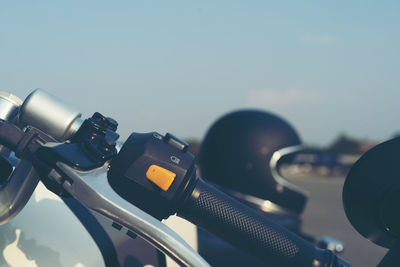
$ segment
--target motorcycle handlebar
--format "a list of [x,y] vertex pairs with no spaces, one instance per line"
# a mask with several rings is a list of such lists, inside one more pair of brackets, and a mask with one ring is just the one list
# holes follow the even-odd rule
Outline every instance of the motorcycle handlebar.
[[326,266],[334,267],[338,266],[343,267],[350,266],[347,262],[337,256],[330,251],[316,248],[310,243],[279,225],[258,214],[253,210],[243,204],[223,193],[201,179],[198,179],[198,183],[190,196],[178,212],[178,215],[184,218],[227,241],[233,245],[246,251],[251,252],[266,262],[281,266]]
[[[261,216],[251,209],[221,192],[199,178],[196,187],[178,212],[183,217],[202,227],[238,247],[251,252],[267,262],[278,265],[291,266],[349,266],[349,264],[327,250],[321,250],[282,227]],[[31,131],[23,132],[17,127],[2,121],[0,125],[0,139],[4,145],[15,151],[17,156],[31,155],[43,144],[49,141],[54,141],[53,137],[48,136],[37,129]],[[37,179],[25,187],[30,190],[22,190],[30,195],[37,183]],[[26,201],[20,201],[19,209],[23,207]],[[7,184],[3,189],[9,188],[11,184]],[[19,197],[18,192],[14,197],[25,200]],[[32,177],[37,175],[32,172]]]

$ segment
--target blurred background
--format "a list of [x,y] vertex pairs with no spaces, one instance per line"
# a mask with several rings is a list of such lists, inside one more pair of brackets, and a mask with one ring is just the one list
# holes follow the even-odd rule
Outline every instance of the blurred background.
[[271,111],[288,120],[296,129],[311,152],[297,158],[295,164],[286,167],[292,181],[311,192],[305,216],[305,231],[319,235],[328,234],[342,240],[346,247],[344,257],[356,266],[375,266],[386,251],[370,243],[353,230],[345,217],[341,203],[341,187],[349,167],[364,152],[376,144],[399,134],[400,64],[400,3],[396,1],[338,1],[327,3],[319,1],[181,1],[17,1],[0,3],[0,89],[11,92],[23,99],[35,88],[43,88],[81,110],[86,118],[96,110],[119,121],[120,139],[125,140],[132,131],[141,132],[153,131],[170,132],[190,142],[194,154],[209,126],[221,115],[238,108],[254,108]]

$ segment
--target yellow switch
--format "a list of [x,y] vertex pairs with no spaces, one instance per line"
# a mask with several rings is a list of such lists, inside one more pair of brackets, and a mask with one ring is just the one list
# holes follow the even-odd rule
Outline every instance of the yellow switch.
[[173,182],[176,176],[176,174],[166,169],[156,165],[151,165],[147,171],[146,173],[146,177],[164,191],[167,191]]

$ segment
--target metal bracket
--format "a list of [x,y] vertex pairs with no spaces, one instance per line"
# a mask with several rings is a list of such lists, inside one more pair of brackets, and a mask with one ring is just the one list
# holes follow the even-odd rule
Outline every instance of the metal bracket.
[[29,161],[25,160],[21,160],[17,165],[11,176],[6,184],[0,187],[0,225],[5,224],[13,218],[23,209],[30,198],[37,185],[39,181],[39,178],[32,165]]

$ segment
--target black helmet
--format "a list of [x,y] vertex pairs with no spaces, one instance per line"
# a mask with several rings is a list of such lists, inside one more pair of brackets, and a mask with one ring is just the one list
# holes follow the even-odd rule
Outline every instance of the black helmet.
[[240,110],[226,115],[215,122],[208,131],[201,145],[198,157],[198,163],[202,177],[220,186],[226,191],[243,200],[257,204],[262,210],[264,204],[271,206],[277,205],[295,213],[302,213],[307,200],[306,193],[280,176],[277,164],[283,155],[300,149],[301,141],[293,127],[280,117],[264,111],[252,110]]

